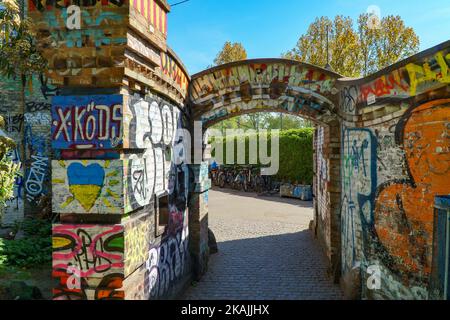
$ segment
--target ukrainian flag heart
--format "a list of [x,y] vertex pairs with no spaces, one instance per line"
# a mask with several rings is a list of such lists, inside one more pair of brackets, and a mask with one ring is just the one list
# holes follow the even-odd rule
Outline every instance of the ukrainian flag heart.
[[105,172],[103,167],[98,164],[92,164],[88,166],[84,166],[80,163],[72,163],[67,170],[69,185],[69,189],[73,196],[88,213],[91,210],[101,193],[102,188],[104,184]]

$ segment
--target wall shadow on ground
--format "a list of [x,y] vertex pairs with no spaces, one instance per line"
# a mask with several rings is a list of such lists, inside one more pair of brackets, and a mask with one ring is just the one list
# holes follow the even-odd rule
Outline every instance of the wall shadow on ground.
[[263,195],[259,196],[257,193],[251,192],[246,193],[244,192],[226,188],[222,189],[216,186],[211,189],[217,192],[223,193],[227,194],[260,200],[270,201],[292,205],[302,208],[313,208],[313,201],[302,201],[298,199],[290,198],[284,198],[280,197],[278,193],[274,195]]
[[327,275],[327,261],[310,231],[304,230],[296,233],[265,236],[255,238],[218,242],[219,253],[211,256],[207,273],[201,281],[188,289],[181,299],[192,300],[231,300],[235,299],[250,300],[332,300],[343,299],[340,289]]

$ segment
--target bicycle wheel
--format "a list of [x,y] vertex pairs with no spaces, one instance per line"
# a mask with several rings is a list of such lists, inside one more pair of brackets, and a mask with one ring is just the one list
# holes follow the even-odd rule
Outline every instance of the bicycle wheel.
[[219,184],[220,188],[224,188],[225,187],[226,179],[224,175],[221,175],[219,178]]

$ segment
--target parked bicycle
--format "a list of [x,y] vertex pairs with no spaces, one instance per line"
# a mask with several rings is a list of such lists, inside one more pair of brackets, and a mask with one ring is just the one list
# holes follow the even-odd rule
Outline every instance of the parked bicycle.
[[218,185],[221,189],[227,187],[225,186],[232,187],[233,184],[235,179],[234,171],[234,168],[230,166],[223,166],[219,171],[217,179],[218,181]]
[[280,183],[274,180],[273,176],[265,175],[264,175],[260,172],[264,169],[260,169],[260,171],[257,176],[255,178],[255,190],[258,194],[259,195],[274,195],[279,193],[280,189]]
[[235,177],[233,187],[234,189],[246,192],[250,191],[252,189],[251,182],[251,169],[248,167],[244,167],[239,170]]
[[248,192],[256,192],[261,195],[266,194],[272,195],[280,192],[280,184],[275,181],[272,176],[261,175],[261,171],[265,169],[258,166],[249,166],[227,165],[223,165],[214,170],[211,169],[211,178],[215,186],[219,186],[221,188],[230,188],[241,191]]

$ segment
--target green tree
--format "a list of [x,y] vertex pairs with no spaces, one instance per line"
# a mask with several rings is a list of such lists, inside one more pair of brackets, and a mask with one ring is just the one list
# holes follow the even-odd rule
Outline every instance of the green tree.
[[420,47],[420,41],[413,28],[407,27],[400,16],[388,16],[382,19],[379,32],[382,34],[376,40],[377,56],[377,65],[378,69],[384,68],[400,60],[408,57],[418,52]]
[[[15,164],[7,155],[8,152],[16,146],[13,140],[8,137],[7,136],[2,129],[5,127],[5,123],[4,119],[0,115],[0,205],[3,206],[5,205],[6,201],[13,197],[14,189],[14,185],[16,177],[20,169],[20,165]],[[2,213],[2,208],[0,206],[0,217]]]
[[[245,47],[240,43],[231,43],[230,41],[226,41],[222,49],[217,55],[214,61],[214,65],[216,66],[228,63],[247,59],[247,53]],[[226,120],[212,127],[218,130],[222,130],[222,134],[225,134],[225,129],[236,129],[242,127],[243,117],[238,117]]]
[[[349,77],[356,77],[365,76],[418,52],[420,41],[412,28],[406,26],[400,16],[388,16],[378,21],[373,21],[373,16],[366,14],[361,14],[358,19],[355,30],[353,21],[350,17],[336,16],[333,21],[326,17],[317,18],[309,27],[306,33],[300,37],[296,47],[283,55],[284,57],[323,67],[327,65],[327,55],[332,70]],[[328,36],[328,52],[327,49],[327,34]]]
[[253,113],[241,116],[240,118],[241,128],[254,130],[257,131],[261,130],[266,128],[266,123],[269,116],[269,113],[260,112],[258,113]]
[[247,53],[245,49],[241,43],[231,43],[230,41],[226,41],[222,49],[217,55],[214,61],[214,63],[216,66],[236,61],[243,60],[247,59]]
[[[20,6],[16,0],[11,0],[0,4],[0,74],[8,78],[18,80],[20,84],[21,88],[18,112],[25,115],[25,91],[27,86],[27,82],[32,80],[33,75],[41,74],[46,68],[47,64],[45,60],[39,52],[36,45],[32,22],[27,18],[21,18]],[[24,126],[21,126],[21,130],[20,134],[22,141],[20,144],[20,153],[21,159],[25,159],[24,144]]]
[[351,17],[336,16],[333,22],[326,17],[317,18],[309,27],[307,33],[301,36],[295,48],[284,54],[284,57],[308,63],[322,67],[326,66],[328,61],[333,70],[341,74],[353,77],[359,75],[360,66],[358,63],[358,35],[353,29]]
[[311,122],[300,117],[288,114],[278,113],[270,113],[268,117],[265,119],[264,128],[270,130],[279,129],[283,131],[294,129],[308,128],[312,126]]
[[358,32],[360,48],[359,49],[360,53],[361,65],[361,75],[366,76],[377,71],[377,59],[378,55],[377,46],[377,42],[381,35],[377,28],[371,28],[370,25],[375,25],[379,21],[369,21],[372,17],[368,14],[361,14],[358,19]]

